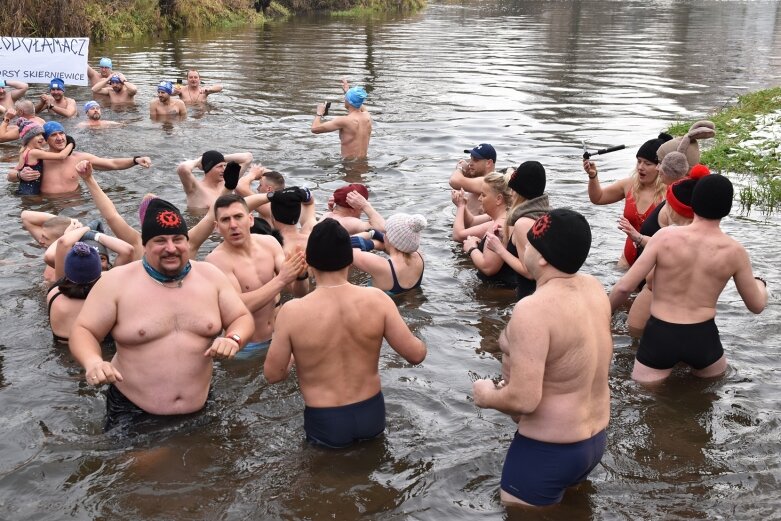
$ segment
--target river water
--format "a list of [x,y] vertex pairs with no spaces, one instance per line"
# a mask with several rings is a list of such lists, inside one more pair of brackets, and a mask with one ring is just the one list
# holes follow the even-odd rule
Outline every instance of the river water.
[[[322,205],[331,190],[350,180],[368,184],[374,206],[385,216],[397,211],[422,212],[430,219],[421,244],[428,262],[422,291],[398,299],[403,317],[430,348],[427,360],[411,368],[387,349],[380,360],[389,423],[385,438],[339,453],[310,448],[302,439],[302,403],[294,378],[272,388],[263,379],[260,363],[217,363],[211,408],[195,422],[130,440],[103,435],[104,397],[88,385],[67,351],[53,345],[47,325],[40,250],[19,226],[19,211],[30,207],[85,218],[97,216],[87,194],[47,200],[18,199],[9,185],[0,206],[8,232],[0,238],[2,299],[0,359],[0,518],[12,520],[190,519],[778,519],[779,495],[779,316],[776,296],[762,315],[749,314],[731,283],[720,298],[717,320],[732,367],[724,378],[697,382],[678,372],[658,391],[647,391],[630,381],[634,344],[626,332],[624,311],[614,318],[615,357],[610,374],[613,401],[607,453],[586,484],[566,494],[562,505],[539,512],[507,512],[498,501],[499,474],[515,426],[507,416],[473,407],[471,381],[500,374],[497,340],[514,304],[509,293],[480,287],[472,268],[448,236],[454,213],[446,181],[463,150],[484,141],[496,146],[500,168],[534,158],[546,165],[552,205],[573,207],[588,216],[595,240],[584,269],[610,287],[622,274],[614,267],[624,240],[615,223],[622,206],[595,207],[588,202],[585,176],[580,167],[581,139],[593,148],[624,143],[630,149],[598,158],[603,182],[629,175],[638,145],[678,119],[698,117],[748,91],[777,84],[781,75],[781,28],[778,2],[686,1],[467,1],[432,3],[421,13],[356,19],[312,15],[257,28],[210,30],[133,42],[117,41],[92,49],[93,63],[104,54],[139,87],[137,108],[104,111],[104,118],[125,121],[123,129],[95,132],[73,129],[76,120],[65,122],[82,150],[109,157],[149,154],[154,167],[98,175],[99,181],[132,224],[140,196],[150,190],[182,206],[185,199],[174,170],[177,163],[211,149],[252,152],[256,159],[285,173],[289,184],[307,184]],[[342,164],[336,134],[315,136],[308,131],[318,102],[331,99],[338,115],[341,76],[366,86],[375,126],[368,163]],[[146,108],[159,80],[183,77],[188,67],[198,67],[206,84],[220,82],[225,88],[205,110],[191,110],[188,120],[171,124],[149,121]],[[778,288],[778,218],[740,212],[738,203],[722,227],[748,247],[755,270]],[[17,145],[0,145],[2,168],[10,164]],[[68,90],[81,105],[90,98],[85,87]]]

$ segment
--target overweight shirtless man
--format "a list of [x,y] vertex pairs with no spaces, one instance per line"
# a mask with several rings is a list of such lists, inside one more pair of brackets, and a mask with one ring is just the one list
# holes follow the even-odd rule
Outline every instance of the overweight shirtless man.
[[731,210],[733,191],[732,183],[724,176],[712,174],[698,180],[692,195],[693,222],[686,226],[664,227],[653,236],[636,262],[616,284],[609,295],[613,311],[626,301],[633,289],[654,269],[651,315],[643,332],[635,359],[632,378],[641,382],[655,382],[667,378],[679,361],[689,366],[696,377],[711,377],[721,375],[726,370],[727,364],[715,319],[718,298],[729,280],[733,279],[738,292],[748,309],[754,313],[761,313],[767,304],[768,295],[764,279],[754,277],[748,254],[742,245],[720,230],[720,222]]
[[274,327],[275,306],[281,291],[300,276],[306,277],[306,267],[304,255],[301,249],[286,257],[279,242],[271,236],[249,233],[254,220],[243,197],[235,194],[219,196],[214,205],[215,227],[224,240],[204,259],[219,268],[227,277],[252,315],[255,323],[255,332],[237,358],[249,358],[252,354],[265,352],[269,345]]
[[264,367],[264,374],[269,383],[278,383],[288,376],[293,354],[300,388],[305,403],[304,428],[309,442],[332,448],[344,448],[358,441],[380,436],[385,430],[385,409],[378,366],[383,337],[399,355],[412,364],[420,364],[426,356],[426,345],[413,335],[403,320],[393,300],[379,289],[352,285],[347,279],[348,269],[354,258],[349,233],[335,220],[327,219],[315,225],[308,239],[306,258],[317,282],[317,288],[305,297],[289,301],[282,306],[278,314],[274,334]]
[[[185,192],[188,209],[205,209],[210,207],[219,196],[223,194],[225,186],[225,176],[226,168],[229,162],[236,162],[240,168],[237,175],[241,176],[251,163],[253,158],[252,154],[248,152],[224,155],[217,151],[211,150],[203,153],[201,157],[179,163],[177,172]],[[193,172],[194,168],[201,168],[204,172],[204,177],[200,180],[196,178]]]
[[[183,218],[174,205],[154,198],[147,209],[142,227],[145,259],[117,267],[105,273],[92,289],[71,331],[70,350],[74,357],[85,369],[87,383],[94,385],[108,384],[106,429],[152,417],[191,414],[205,407],[211,383],[213,366],[212,358],[232,358],[254,332],[252,317],[223,273],[211,264],[189,260],[187,228]],[[116,353],[110,361],[103,360],[100,342],[110,332],[116,342]]]
[[344,105],[348,112],[347,116],[338,116],[328,121],[323,122],[325,107],[324,103],[317,104],[316,115],[311,127],[311,132],[317,134],[330,132],[338,130],[341,144],[341,154],[343,158],[366,158],[372,129],[372,123],[370,114],[363,105],[367,95],[366,91],[361,87],[350,88],[346,80],[342,80],[342,85],[344,92]]
[[[96,170],[124,170],[137,165],[148,169],[151,165],[151,158],[144,156],[138,156],[123,158],[103,158],[87,153],[76,151],[64,159],[52,160],[43,160],[43,170],[41,188],[41,194],[47,195],[74,192],[79,188],[79,177],[76,166],[80,161],[88,160]],[[51,152],[61,152],[67,144],[64,128],[59,122],[49,121],[44,126],[44,136]],[[8,181],[17,181],[21,178],[26,180],[27,175],[26,171],[18,172],[12,169],[7,176]],[[32,175],[38,172],[32,171]]]
[[509,415],[519,424],[503,465],[500,496],[503,504],[543,506],[559,503],[566,489],[584,480],[601,459],[606,443],[606,430],[610,414],[610,397],[608,378],[613,346],[610,327],[611,315],[609,301],[601,283],[593,276],[577,273],[587,256],[591,242],[590,227],[583,216],[568,209],[556,209],[540,217],[527,233],[528,242],[524,251],[524,263],[538,285],[535,293],[522,299],[515,305],[510,322],[498,339],[502,354],[502,380],[497,386],[490,380],[478,380],[473,385],[475,404],[482,408],[492,408]]

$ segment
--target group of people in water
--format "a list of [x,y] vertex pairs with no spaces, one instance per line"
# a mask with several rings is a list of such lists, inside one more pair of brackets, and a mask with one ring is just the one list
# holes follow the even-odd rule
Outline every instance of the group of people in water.
[[[21,214],[22,225],[45,249],[45,278],[51,285],[47,297],[53,340],[67,344],[91,385],[106,385],[106,429],[128,431],[159,419],[196,414],[208,406],[214,358],[235,358],[263,363],[263,374],[270,384],[285,380],[294,368],[304,403],[305,438],[316,445],[337,449],[380,436],[385,431],[385,408],[378,367],[383,339],[410,364],[422,364],[428,349],[404,322],[392,297],[422,286],[425,263],[419,243],[427,222],[424,215],[397,213],[385,218],[372,207],[367,186],[353,182],[334,191],[320,217],[313,194],[303,186],[287,186],[283,174],[254,163],[249,151],[225,155],[212,149],[176,167],[189,208],[203,210],[202,220],[189,228],[176,205],[148,193],[139,203],[140,231],[129,224],[100,186],[93,171],[150,167],[150,157],[104,158],[80,151],[59,120],[40,120],[38,113],[63,119],[77,115],[75,100],[65,97],[65,83],[55,78],[36,104],[24,98],[28,85],[0,79],[0,141],[20,140],[19,160],[7,175],[23,195],[68,193],[86,187],[102,219],[85,224],[73,219],[28,209]],[[746,249],[719,229],[734,200],[731,181],[699,164],[699,140],[714,136],[715,127],[708,121],[696,123],[683,138],[662,134],[639,147],[633,175],[603,187],[594,161],[583,155],[589,200],[599,205],[625,201],[619,227],[628,237],[619,263],[629,270],[608,293],[595,277],[579,272],[591,249],[591,229],[585,217],[572,209],[550,207],[544,165],[532,159],[504,172],[495,172],[497,152],[488,142],[464,151],[468,159],[458,161],[449,179],[455,211],[452,236],[473,263],[481,281],[515,291],[518,301],[498,342],[502,352],[501,379],[473,382],[474,404],[509,414],[518,425],[501,476],[501,500],[507,504],[543,506],[560,502],[566,489],[586,479],[604,454],[610,411],[609,371],[613,352],[611,316],[636,291],[627,326],[640,340],[632,377],[647,386],[663,380],[681,363],[698,377],[723,375],[727,364],[714,319],[719,295],[731,278],[749,310],[759,314],[767,303],[766,281],[754,276]],[[346,115],[327,118],[328,104],[316,105],[312,133],[339,132],[343,158],[367,157],[372,125],[364,89],[342,82]],[[222,86],[202,87],[197,71],[191,69],[182,88],[163,80],[149,108],[153,116],[184,117],[189,105],[202,103]],[[87,71],[94,95],[111,103],[131,103],[138,90],[103,57],[97,70]],[[103,128],[98,100],[85,102],[86,125]],[[215,230],[223,241],[200,262],[195,260],[199,248]],[[367,287],[350,282],[350,267],[369,274]],[[103,358],[107,341],[115,346],[112,358]]]

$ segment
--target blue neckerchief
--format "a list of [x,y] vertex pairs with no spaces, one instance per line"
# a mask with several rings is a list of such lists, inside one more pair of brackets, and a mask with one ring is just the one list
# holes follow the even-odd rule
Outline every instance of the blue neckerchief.
[[142,265],[149,276],[161,283],[177,282],[182,280],[191,270],[191,263],[188,261],[182,271],[177,276],[168,276],[161,273],[154,269],[147,261],[145,255],[142,258]]

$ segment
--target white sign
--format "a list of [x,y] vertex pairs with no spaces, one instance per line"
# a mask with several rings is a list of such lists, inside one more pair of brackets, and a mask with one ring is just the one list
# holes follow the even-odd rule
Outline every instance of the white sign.
[[51,79],[57,77],[62,79],[66,85],[88,85],[87,70],[87,64],[89,45],[89,38],[40,38],[0,37],[0,79],[7,80],[16,80],[28,83],[49,83]]

